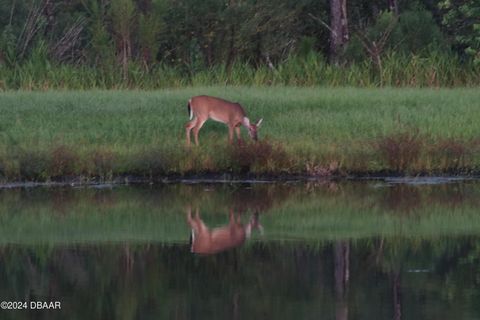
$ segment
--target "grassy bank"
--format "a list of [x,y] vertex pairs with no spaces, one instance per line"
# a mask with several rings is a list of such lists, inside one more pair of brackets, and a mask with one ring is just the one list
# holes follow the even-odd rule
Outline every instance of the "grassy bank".
[[[116,176],[127,175],[155,178],[166,176],[216,173],[233,175],[304,174],[310,175],[391,173],[400,174],[471,174],[479,171],[480,159],[480,93],[479,89],[386,89],[263,87],[192,87],[188,88],[154,91],[85,91],[7,92],[0,95],[0,176],[3,181],[26,180],[43,181],[74,177],[110,179]],[[188,119],[186,104],[189,97],[199,94],[209,94],[241,102],[252,119],[265,118],[260,134],[261,143],[232,148],[226,144],[227,128],[219,123],[207,122],[200,132],[200,148],[184,148],[184,124]]]

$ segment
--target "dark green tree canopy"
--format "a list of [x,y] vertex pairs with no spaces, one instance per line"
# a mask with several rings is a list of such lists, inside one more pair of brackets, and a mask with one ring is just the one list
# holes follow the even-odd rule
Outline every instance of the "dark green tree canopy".
[[[109,73],[122,75],[122,82],[129,84],[131,66],[136,66],[146,73],[167,67],[170,71],[187,77],[216,67],[228,73],[235,64],[259,70],[263,68],[275,72],[288,61],[330,61],[336,66],[343,67],[359,63],[379,69],[384,58],[392,54],[401,55],[407,60],[412,56],[419,57],[441,56],[464,65],[480,62],[480,0],[445,0],[440,2],[429,0],[253,0],[61,0],[0,0],[0,67],[17,74],[14,69],[27,65],[32,68],[48,65],[91,68]],[[334,37],[342,29],[341,41]],[[336,16],[335,8],[341,11],[341,16]]]

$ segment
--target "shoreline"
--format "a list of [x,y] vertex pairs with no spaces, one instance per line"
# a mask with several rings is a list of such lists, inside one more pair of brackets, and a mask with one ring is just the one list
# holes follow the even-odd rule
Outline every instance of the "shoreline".
[[345,176],[341,175],[319,176],[297,175],[269,176],[230,176],[228,177],[224,174],[206,174],[202,175],[180,176],[161,176],[150,179],[138,176],[119,176],[109,180],[97,179],[87,179],[83,177],[64,177],[66,178],[47,181],[13,181],[9,182],[5,181],[0,182],[0,190],[5,189],[46,187],[86,187],[101,188],[115,186],[186,184],[256,184],[295,183],[319,182],[320,183],[353,181],[351,182],[366,181],[376,181],[384,183],[386,185],[405,184],[412,185],[431,185],[471,181],[480,181],[480,175],[376,175],[372,174],[360,175],[351,175]]

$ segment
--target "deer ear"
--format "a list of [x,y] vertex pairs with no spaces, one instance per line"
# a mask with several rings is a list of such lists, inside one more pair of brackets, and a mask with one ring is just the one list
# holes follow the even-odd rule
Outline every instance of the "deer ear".
[[257,127],[261,127],[260,126],[263,121],[263,118],[262,118],[258,120],[256,124]]
[[243,120],[245,126],[249,127],[250,125],[250,120],[246,117],[244,117]]

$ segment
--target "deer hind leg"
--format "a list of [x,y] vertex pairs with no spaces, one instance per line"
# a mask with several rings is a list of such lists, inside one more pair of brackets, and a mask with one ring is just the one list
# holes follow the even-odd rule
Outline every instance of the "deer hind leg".
[[197,212],[195,216],[192,216],[192,210],[190,206],[188,206],[187,209],[187,221],[193,233],[199,233],[201,228],[199,220],[198,211]]
[[197,206],[196,210],[195,215],[194,221],[195,219],[197,229],[196,231],[203,234],[203,233],[208,232],[208,227],[204,224],[203,220],[201,220],[199,212],[199,208]]
[[187,206],[186,209],[187,217],[187,221],[189,225],[193,228],[193,226],[195,222],[192,216],[192,211],[191,206]]
[[195,143],[198,147],[199,144],[198,137],[199,132],[206,120],[207,119],[202,119],[198,118],[198,119],[194,128],[193,127],[193,131],[195,142]]
[[186,142],[187,146],[190,146],[191,142],[190,137],[190,133],[192,129],[196,126],[198,118],[196,116],[194,119],[190,121],[185,124],[186,132]]
[[192,230],[196,233],[202,232],[202,231],[205,227],[199,215],[199,209],[197,208],[194,216],[192,215],[192,211],[191,206],[188,206],[186,210],[187,212],[187,221]]

